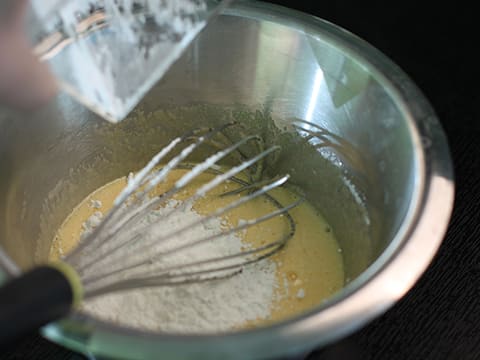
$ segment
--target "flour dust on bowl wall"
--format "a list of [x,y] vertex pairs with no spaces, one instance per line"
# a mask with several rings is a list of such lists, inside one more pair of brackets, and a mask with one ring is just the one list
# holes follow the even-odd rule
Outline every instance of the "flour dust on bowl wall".
[[[224,232],[221,243],[206,242],[185,257],[222,256],[267,242],[294,228],[293,235],[281,251],[230,276],[199,284],[149,288],[96,297],[86,302],[68,318],[46,327],[41,331],[45,337],[73,349],[101,356],[123,358],[239,358],[273,358],[301,353],[345,336],[380,314],[403,296],[427,267],[440,244],[450,216],[453,194],[450,160],[445,138],[431,107],[411,81],[384,56],[355,37],[333,25],[307,15],[262,3],[241,1],[234,4],[205,29],[176,64],[125,121],[115,125],[106,123],[65,96],[59,96],[49,107],[29,117],[0,112],[0,192],[4,200],[0,205],[1,267],[7,275],[68,253],[106,217],[113,200],[133,176],[158,152],[177,137],[196,129],[216,129],[232,123],[173,170],[167,179],[152,190],[155,197],[218,149],[251,136],[255,137],[209,170],[225,171],[273,146],[276,150],[237,176],[237,181],[226,181],[191,204],[186,199],[213,176],[208,172],[143,218],[146,225],[161,223],[160,237],[182,226],[183,222],[200,223],[195,229],[169,241],[180,242]],[[247,202],[233,212],[204,220],[206,215],[245,195],[237,189],[253,183],[247,194],[285,175],[290,175],[285,184],[267,193],[275,202],[263,197]],[[283,216],[241,231],[228,231],[274,210],[276,201],[283,206],[301,201]],[[104,263],[93,271],[112,271],[102,254],[92,254],[87,263]],[[168,259],[175,263],[185,260],[179,254]],[[132,251],[125,261],[134,261],[138,253]]]

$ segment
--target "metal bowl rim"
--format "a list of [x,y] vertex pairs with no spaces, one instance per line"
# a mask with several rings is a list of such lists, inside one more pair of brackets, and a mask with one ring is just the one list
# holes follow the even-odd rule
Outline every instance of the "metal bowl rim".
[[[403,107],[414,139],[418,170],[418,181],[415,198],[409,211],[408,219],[391,244],[367,271],[324,305],[305,314],[270,326],[252,330],[216,335],[166,335],[124,328],[96,320],[94,333],[104,332],[124,336],[140,337],[144,340],[172,342],[216,343],[220,341],[234,341],[240,346],[243,339],[277,337],[287,338],[291,340],[317,337],[317,344],[327,343],[352,332],[385,311],[410,289],[428,266],[441,243],[452,211],[454,192],[452,167],[447,144],[435,113],[421,92],[403,71],[379,51],[355,35],[329,22],[313,16],[276,5],[259,2],[237,1],[231,8],[224,10],[223,14],[273,22],[334,44],[338,49],[359,61],[375,74],[398,104]],[[44,327],[43,334],[49,339],[77,350],[84,351],[87,344],[68,338],[62,329],[69,323],[74,326],[85,317],[75,313],[70,319]],[[418,123],[427,120],[439,135],[426,149],[422,139],[432,135]],[[413,247],[421,245],[425,253],[413,267],[409,257]],[[433,227],[435,231],[426,239],[423,234]],[[394,291],[388,287],[387,283],[396,283]]]

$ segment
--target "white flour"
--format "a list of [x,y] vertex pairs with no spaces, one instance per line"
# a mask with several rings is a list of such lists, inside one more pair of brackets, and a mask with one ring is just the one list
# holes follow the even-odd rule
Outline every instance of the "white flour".
[[[242,326],[248,321],[269,318],[272,304],[275,299],[277,286],[275,261],[265,260],[244,268],[243,272],[227,279],[188,285],[150,288],[111,294],[90,300],[85,303],[84,308],[87,312],[99,318],[138,328],[165,332],[192,333],[219,332]],[[222,240],[215,240],[180,253],[171,255],[164,263],[169,264],[180,264],[186,261],[198,260],[219,256],[223,256],[241,251],[246,246],[237,234],[226,235]],[[149,224],[163,221],[160,226],[165,231],[170,232],[180,228],[183,224],[195,221],[202,216],[190,208],[179,210],[179,202],[172,200],[163,208],[151,212],[144,220]],[[186,242],[214,234],[226,226],[221,219],[214,219],[189,231],[176,238],[169,238],[170,245]],[[98,225],[101,215],[98,211],[83,224],[86,232]],[[177,207],[175,215],[165,218],[165,214]],[[98,203],[92,202],[92,207],[97,208]]]

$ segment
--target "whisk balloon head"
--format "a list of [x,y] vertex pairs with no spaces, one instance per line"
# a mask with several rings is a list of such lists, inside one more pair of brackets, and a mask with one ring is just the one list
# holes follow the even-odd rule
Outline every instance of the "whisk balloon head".
[[[82,279],[86,298],[115,291],[143,287],[180,285],[226,278],[238,274],[244,267],[275,255],[283,248],[295,233],[295,223],[289,211],[303,200],[295,200],[287,205],[282,204],[273,194],[277,188],[285,184],[289,178],[288,173],[270,178],[264,176],[265,163],[268,157],[274,156],[281,149],[277,146],[266,147],[261,137],[257,135],[245,135],[235,142],[230,139],[229,133],[233,128],[238,134],[243,130],[239,124],[232,122],[216,128],[197,129],[176,138],[160,150],[146,166],[129,178],[126,186],[116,199],[111,210],[94,230],[86,235],[76,249],[64,259],[76,269]],[[260,238],[253,242],[244,242],[242,246],[218,255],[213,252],[211,256],[205,247],[200,259],[193,255],[195,250],[207,246],[216,246],[248,231],[256,231],[267,223],[276,221],[279,228],[277,236],[270,242]],[[228,217],[247,203],[262,201],[266,210],[257,217],[238,220],[236,224],[225,224]],[[210,212],[195,217],[185,217],[185,210],[191,209],[206,199],[220,202]],[[199,227],[211,227],[207,234],[198,231]],[[171,179],[174,170],[182,170],[181,175]],[[171,225],[174,217],[182,219],[176,226]],[[167,184],[173,184],[158,193],[158,188]],[[202,161],[190,160],[204,157]],[[207,148],[209,153],[202,157]]]

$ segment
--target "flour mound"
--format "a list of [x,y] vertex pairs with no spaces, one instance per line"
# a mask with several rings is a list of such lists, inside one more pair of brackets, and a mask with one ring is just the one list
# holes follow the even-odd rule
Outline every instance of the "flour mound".
[[[86,301],[84,305],[84,310],[95,317],[122,325],[151,331],[177,333],[201,333],[222,332],[243,326],[248,322],[268,318],[271,313],[271,308],[276,296],[275,291],[277,287],[276,266],[274,261],[268,259],[245,267],[241,273],[228,278],[195,284],[139,289],[106,295]],[[241,251],[246,246],[239,234],[234,233],[226,236],[220,241],[210,241],[182,252],[171,254],[165,262],[172,264],[224,256]],[[177,200],[170,200],[164,207],[152,211],[144,220],[148,224],[158,222],[161,218],[164,229],[158,229],[159,233],[172,232],[186,224],[203,218],[195,210],[187,206],[181,206]],[[172,243],[187,242],[216,234],[220,230],[225,228],[225,224],[220,218],[215,218],[183,233],[177,240],[174,236],[167,241]],[[87,233],[97,223],[96,219],[88,219],[83,227]],[[165,216],[173,210],[172,215]]]

